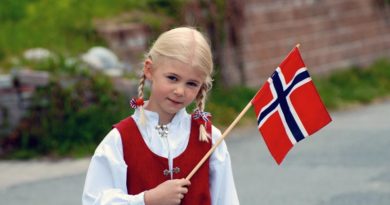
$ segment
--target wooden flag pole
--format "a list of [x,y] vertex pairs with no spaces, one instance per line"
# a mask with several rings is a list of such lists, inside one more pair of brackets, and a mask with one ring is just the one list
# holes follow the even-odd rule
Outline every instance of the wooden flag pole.
[[229,134],[232,129],[238,122],[249,109],[251,106],[251,100],[241,112],[230,125],[224,132],[221,137],[213,146],[205,155],[199,162],[195,167],[189,174],[186,178],[188,180],[192,179],[191,178],[196,172],[210,156],[221,142],[223,141],[225,137]]

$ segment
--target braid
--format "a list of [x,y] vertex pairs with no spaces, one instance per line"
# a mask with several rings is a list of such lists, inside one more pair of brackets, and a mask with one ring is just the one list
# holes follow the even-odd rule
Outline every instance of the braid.
[[138,92],[138,96],[139,98],[143,98],[143,93],[144,95],[143,91],[146,79],[145,73],[144,75],[143,73],[139,81]]
[[[139,81],[138,92],[138,97],[143,99],[144,90],[145,80],[146,82],[146,77],[144,73],[143,73]],[[141,125],[145,125],[146,123],[146,119],[147,121],[145,114],[144,115],[144,110],[143,106],[141,106],[139,107],[140,111],[140,123]]]
[[[198,94],[196,98],[196,103],[197,109],[198,109],[203,112],[205,107],[205,104],[207,96],[207,87],[209,86],[203,85]],[[202,141],[208,142],[208,138],[211,138],[207,132],[205,127],[204,124],[201,124],[199,128],[199,140]]]

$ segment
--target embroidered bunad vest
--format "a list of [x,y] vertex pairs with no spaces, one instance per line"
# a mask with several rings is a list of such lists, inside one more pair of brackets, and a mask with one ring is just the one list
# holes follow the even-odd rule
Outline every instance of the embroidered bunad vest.
[[[135,195],[147,190],[154,188],[163,182],[170,179],[171,175],[169,171],[168,159],[157,155],[148,148],[133,118],[129,117],[113,126],[118,129],[120,133],[123,146],[124,159],[127,165],[127,184],[128,194]],[[185,178],[208,151],[211,147],[211,140],[208,142],[200,142],[198,138],[199,136],[199,126],[194,119],[191,123],[191,130],[188,144],[183,153],[173,159],[173,178],[178,179]],[[195,174],[191,179],[191,184],[188,189],[188,192],[183,199],[181,205],[207,205],[211,204],[209,185],[209,160],[207,160]],[[211,135],[211,126],[207,126],[207,132]]]

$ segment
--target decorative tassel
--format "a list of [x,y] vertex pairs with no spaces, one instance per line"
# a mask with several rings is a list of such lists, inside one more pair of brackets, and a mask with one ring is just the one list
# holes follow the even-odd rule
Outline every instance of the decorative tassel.
[[143,98],[139,98],[135,99],[137,98],[132,98],[130,101],[130,107],[134,109],[139,108],[137,107],[142,107],[144,104],[144,102]]
[[209,123],[209,117],[211,117],[211,114],[208,112],[201,111],[198,109],[196,109],[193,114],[193,119],[195,119],[199,124],[203,124],[205,125],[208,121]]
[[199,130],[199,140],[202,141],[208,142],[208,138],[211,138],[207,132],[206,129],[207,124],[210,122],[209,118],[211,118],[211,114],[208,112],[201,111],[198,109],[196,109],[193,114],[193,119],[200,125]]
[[140,106],[139,111],[140,109],[140,123],[143,127],[146,123],[146,116],[145,115],[143,106]]
[[141,125],[145,125],[146,123],[146,117],[144,113],[144,107],[143,109],[144,102],[143,98],[139,97],[140,98],[132,98],[130,101],[130,107],[134,109],[139,108],[140,114],[140,123]]
[[208,135],[210,134],[206,131],[205,125],[201,124],[199,128],[199,140],[204,142],[208,142],[208,139],[212,137]]

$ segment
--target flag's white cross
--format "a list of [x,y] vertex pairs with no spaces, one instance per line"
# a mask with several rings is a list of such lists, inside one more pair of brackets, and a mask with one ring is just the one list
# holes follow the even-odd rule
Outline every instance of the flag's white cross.
[[298,88],[306,83],[312,81],[307,70],[305,67],[299,69],[295,74],[292,80],[287,84],[285,80],[284,76],[279,67],[276,70],[268,80],[271,92],[272,92],[273,98],[267,105],[263,107],[259,113],[258,120],[258,127],[260,128],[264,123],[273,113],[278,112],[284,126],[287,134],[292,144],[294,144],[299,141],[308,136],[308,134],[295,110],[290,98],[291,93]]

